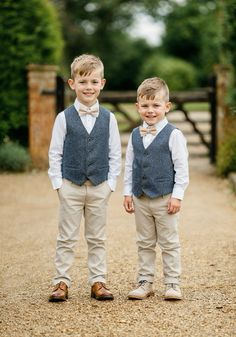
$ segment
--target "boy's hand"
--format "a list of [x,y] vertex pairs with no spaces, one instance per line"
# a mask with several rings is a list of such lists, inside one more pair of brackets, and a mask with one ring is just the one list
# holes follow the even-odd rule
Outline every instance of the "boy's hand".
[[168,214],[174,214],[180,211],[181,205],[181,200],[174,198],[171,197],[168,202]]
[[133,200],[132,196],[126,196],[124,197],[124,201],[123,205],[126,211],[127,212],[131,214],[134,213],[134,209]]

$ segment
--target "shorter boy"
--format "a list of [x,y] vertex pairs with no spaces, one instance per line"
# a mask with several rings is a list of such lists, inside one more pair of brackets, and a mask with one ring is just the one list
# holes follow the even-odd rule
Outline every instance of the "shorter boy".
[[55,264],[56,268],[56,274],[53,281],[54,287],[49,298],[51,302],[65,301],[68,297],[68,289],[72,283],[69,272],[73,262],[75,246],[78,240],[81,219],[84,215],[84,233],[88,248],[88,258],[89,280],[91,287],[91,297],[100,300],[113,300],[113,295],[106,286],[106,254],[105,245],[106,209],[111,192],[115,190],[117,177],[120,173],[121,159],[121,149],[119,132],[117,122],[114,115],[106,109],[100,106],[97,99],[105,84],[103,63],[99,58],[93,55],[84,54],[75,58],[71,65],[71,77],[68,81],[70,88],[75,91],[76,97],[74,104],[58,114],[54,125],[49,153],[49,175],[54,189],[58,191],[60,210]]
[[182,296],[179,285],[181,272],[180,249],[178,230],[178,215],[189,179],[188,172],[188,155],[185,138],[180,130],[169,124],[165,115],[172,108],[169,99],[169,90],[164,80],[155,77],[144,80],[138,88],[136,106],[143,123],[142,127],[138,127],[133,130],[127,146],[124,182],[124,207],[127,212],[135,214],[138,252],[138,287],[128,294],[128,299],[144,299],[153,294],[153,287],[156,253],[155,249],[157,242],[162,253],[164,280],[166,287],[164,298],[168,300],[180,300]]

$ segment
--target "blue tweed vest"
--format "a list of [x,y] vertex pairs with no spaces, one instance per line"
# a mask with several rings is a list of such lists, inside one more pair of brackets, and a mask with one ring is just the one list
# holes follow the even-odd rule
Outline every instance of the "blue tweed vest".
[[166,195],[172,192],[174,184],[174,178],[175,174],[169,146],[169,138],[171,133],[175,128],[174,126],[168,123],[160,132],[149,146],[145,149],[143,145],[142,137],[140,135],[139,128],[134,128],[132,135],[132,143],[134,151],[132,190],[133,193],[137,198],[144,194],[151,198],[155,198],[161,196]]
[[93,185],[97,185],[107,180],[109,168],[109,134],[110,112],[104,108],[100,107],[99,115],[90,134],[89,135],[84,126],[78,113],[73,105],[64,111],[67,131],[64,143],[62,163],[62,177],[65,178],[78,185],[82,185],[86,180],[90,180]]

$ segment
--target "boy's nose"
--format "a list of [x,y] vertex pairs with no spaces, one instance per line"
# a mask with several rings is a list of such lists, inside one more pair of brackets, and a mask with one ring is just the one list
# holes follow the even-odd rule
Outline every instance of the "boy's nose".
[[88,81],[86,87],[89,88],[91,88],[91,83],[89,82]]

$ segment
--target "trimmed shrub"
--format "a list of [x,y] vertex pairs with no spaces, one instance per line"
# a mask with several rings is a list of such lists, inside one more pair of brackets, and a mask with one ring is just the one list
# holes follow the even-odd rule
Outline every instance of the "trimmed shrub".
[[236,172],[236,135],[229,135],[219,147],[216,164],[217,172],[221,175],[226,176],[231,172]]
[[6,136],[13,140],[17,140],[26,146],[28,139],[28,134],[27,129],[28,125],[27,116],[27,88],[26,67],[29,63],[44,64],[56,64],[60,61],[62,49],[62,40],[59,23],[54,6],[47,0],[32,0],[22,1],[0,0],[0,39],[1,43],[0,62],[0,144]]
[[148,59],[146,60],[141,72],[139,79],[141,83],[145,78],[157,76],[165,80],[169,87],[171,91],[176,90],[185,90],[196,87],[197,81],[196,70],[193,65],[181,59],[162,55],[153,55]]
[[22,172],[23,171],[27,170],[30,166],[31,161],[28,153],[26,149],[22,146],[16,143],[8,142],[9,143],[2,144],[0,147],[0,171]]

